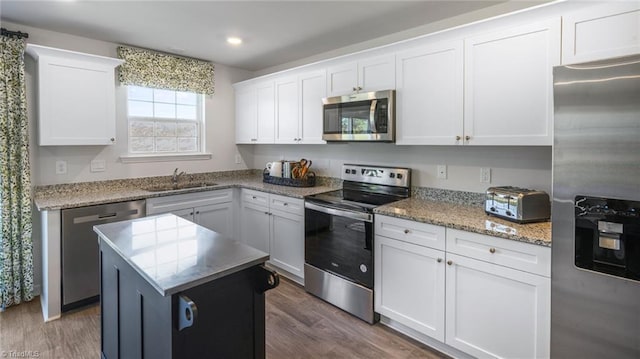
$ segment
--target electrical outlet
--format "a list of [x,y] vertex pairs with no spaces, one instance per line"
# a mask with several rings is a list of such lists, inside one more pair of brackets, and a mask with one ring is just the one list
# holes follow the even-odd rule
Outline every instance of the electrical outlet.
[[57,160],[55,164],[55,168],[56,174],[60,175],[68,173],[67,172],[67,162],[63,160]]
[[442,179],[447,179],[447,166],[445,165],[438,165],[437,168],[437,178]]
[[235,157],[235,163],[237,164],[241,164],[242,162],[242,158],[240,154],[236,154]]
[[481,168],[480,171],[480,182],[483,183],[490,183],[491,181],[491,168]]

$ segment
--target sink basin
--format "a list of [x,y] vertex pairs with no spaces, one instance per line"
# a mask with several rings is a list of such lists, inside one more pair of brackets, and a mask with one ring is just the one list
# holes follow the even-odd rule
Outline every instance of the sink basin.
[[218,183],[206,182],[188,182],[190,183],[169,184],[161,185],[157,185],[144,188],[144,190],[152,192],[159,192],[180,190],[187,189],[202,188],[216,186]]

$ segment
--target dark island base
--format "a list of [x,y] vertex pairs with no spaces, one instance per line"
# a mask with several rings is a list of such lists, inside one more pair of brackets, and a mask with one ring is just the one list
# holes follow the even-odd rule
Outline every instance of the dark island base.
[[[101,351],[103,359],[136,358],[265,358],[265,291],[278,285],[277,275],[261,266],[251,267],[167,297],[161,295],[109,246],[101,246]],[[195,303],[196,308],[188,307],[181,306],[181,297]],[[194,319],[192,325],[179,330],[181,323],[189,323],[190,318]]]

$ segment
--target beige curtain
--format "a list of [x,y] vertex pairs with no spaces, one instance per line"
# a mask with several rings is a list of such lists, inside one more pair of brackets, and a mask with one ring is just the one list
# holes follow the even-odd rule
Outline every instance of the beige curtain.
[[0,35],[0,309],[4,310],[5,307],[33,299],[33,245],[31,235],[32,231],[31,194],[28,140],[28,127],[24,62],[25,41]]
[[119,80],[122,85],[131,85],[171,90],[192,92],[210,95],[214,93],[214,67],[211,63],[195,59],[174,56],[149,50],[130,47],[120,46],[118,50],[118,57],[126,61],[119,68]]

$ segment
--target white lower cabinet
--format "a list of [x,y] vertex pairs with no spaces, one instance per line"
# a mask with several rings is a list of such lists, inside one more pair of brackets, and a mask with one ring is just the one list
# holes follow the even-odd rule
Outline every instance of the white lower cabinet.
[[550,302],[550,278],[545,277],[453,254],[447,253],[446,284],[446,344],[479,358],[549,358]]
[[444,298],[445,284],[444,251],[428,248],[381,236],[375,236],[375,271],[376,275],[375,284],[375,308],[378,313],[394,319],[408,327],[441,341],[445,340],[445,305]]
[[153,215],[165,213],[171,213],[184,218],[209,229],[222,234],[230,238],[235,238],[233,207],[233,189],[223,189],[210,191],[167,196],[147,199],[147,204],[146,211],[147,215]]
[[292,275],[292,279],[302,283],[304,276],[304,200],[252,190],[242,189],[241,210],[240,237],[241,242],[270,254],[269,264],[285,271],[285,275]]
[[550,335],[550,280],[548,268],[550,264],[550,248],[386,216],[375,215],[375,311],[407,328],[475,357],[484,358],[548,358]]

